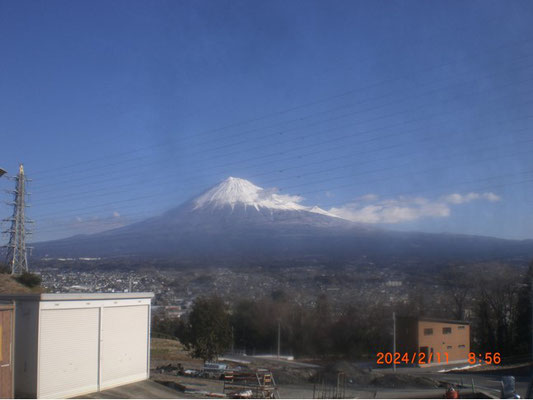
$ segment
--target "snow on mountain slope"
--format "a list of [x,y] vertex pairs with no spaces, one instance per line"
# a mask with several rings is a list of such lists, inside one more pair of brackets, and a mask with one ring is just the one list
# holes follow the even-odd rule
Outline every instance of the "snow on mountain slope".
[[298,211],[305,211],[335,217],[336,216],[318,207],[308,207],[299,203],[303,200],[300,196],[295,196],[279,194],[271,190],[266,190],[244,179],[229,177],[194,200],[194,210],[208,207],[213,208],[222,208],[228,206],[233,208],[237,205],[242,205],[245,207],[252,207],[259,211],[262,208],[275,210]]

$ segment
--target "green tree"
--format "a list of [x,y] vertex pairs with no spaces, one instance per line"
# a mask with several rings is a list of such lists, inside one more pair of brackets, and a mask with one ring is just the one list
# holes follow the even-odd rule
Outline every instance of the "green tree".
[[214,360],[231,346],[232,337],[229,312],[223,301],[218,297],[200,298],[195,301],[187,322],[183,328],[179,333],[179,339],[193,357],[205,360]]
[[30,288],[36,287],[41,285],[42,281],[42,279],[40,275],[35,274],[25,271],[19,276],[15,278],[18,282]]
[[311,328],[313,333],[312,338],[313,344],[313,348],[317,355],[321,357],[326,357],[331,355],[333,344],[333,335],[332,328],[334,320],[333,319],[333,311],[329,300],[327,296],[321,293],[317,298],[315,307],[312,312]]
[[11,271],[8,265],[5,263],[0,262],[0,274],[10,274],[11,272]]
[[152,324],[151,329],[154,337],[176,337],[180,338],[180,333],[184,328],[185,323],[180,319],[173,319],[163,318],[159,316],[154,316],[152,319]]
[[[262,346],[261,340],[265,327],[261,326],[258,326],[258,315],[260,315],[257,302],[253,300],[241,300],[234,306],[231,319],[232,319],[231,324],[234,328],[234,337],[236,348],[243,348],[248,352],[252,352],[257,348]],[[262,347],[260,350],[264,350]]]

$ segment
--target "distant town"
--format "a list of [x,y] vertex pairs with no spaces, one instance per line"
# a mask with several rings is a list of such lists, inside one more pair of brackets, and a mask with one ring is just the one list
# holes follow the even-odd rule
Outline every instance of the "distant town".
[[[472,311],[467,307],[457,312],[453,305],[443,309],[443,305],[450,305],[453,301],[453,294],[459,289],[473,293],[474,282],[468,280],[481,268],[488,274],[501,268],[500,263],[474,264],[468,268],[452,264],[437,271],[431,266],[412,266],[408,268],[402,265],[384,266],[368,262],[362,265],[345,265],[333,268],[329,265],[232,267],[210,267],[194,266],[170,268],[167,261],[160,267],[151,262],[145,264],[137,260],[135,269],[122,266],[125,261],[81,258],[77,259],[45,259],[35,262],[34,271],[42,276],[42,284],[48,291],[57,293],[96,292],[151,292],[155,294],[152,305],[162,313],[168,309],[171,317],[176,318],[186,314],[196,298],[215,295],[237,302],[242,299],[260,299],[278,293],[290,293],[292,301],[302,306],[314,307],[318,296],[326,295],[334,308],[349,304],[365,307],[376,305],[389,308],[426,298],[420,306],[425,314],[443,317],[468,318]],[[516,260],[512,263],[516,281],[520,283],[527,270],[525,261]]]
[[[372,269],[370,264],[367,268],[332,270],[324,266],[290,267],[270,269],[266,267],[234,268],[223,267],[217,268],[199,268],[193,271],[189,269],[181,270],[149,268],[130,269],[76,268],[68,266],[74,261],[81,261],[87,264],[96,263],[100,261],[83,259],[77,260],[61,259],[55,261],[56,267],[46,266],[36,267],[35,272],[41,274],[43,286],[52,292],[58,293],[93,292],[155,292],[153,306],[178,306],[185,310],[190,306],[196,297],[214,294],[234,299],[247,298],[254,299],[269,295],[275,291],[286,291],[295,294],[294,300],[303,305],[313,305],[317,294],[326,294],[337,303],[357,302],[370,299],[392,303],[406,299],[406,289],[410,284],[408,273],[386,269]],[[44,260],[48,265],[53,260]]]

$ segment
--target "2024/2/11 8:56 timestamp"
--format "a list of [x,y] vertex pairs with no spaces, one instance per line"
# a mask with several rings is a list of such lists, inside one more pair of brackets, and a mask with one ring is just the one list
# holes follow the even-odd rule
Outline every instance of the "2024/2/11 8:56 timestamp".
[[486,364],[500,364],[501,362],[501,354],[498,352],[493,353],[489,352],[482,354],[484,353],[478,353],[470,352],[468,358],[468,362],[471,364],[485,363]]

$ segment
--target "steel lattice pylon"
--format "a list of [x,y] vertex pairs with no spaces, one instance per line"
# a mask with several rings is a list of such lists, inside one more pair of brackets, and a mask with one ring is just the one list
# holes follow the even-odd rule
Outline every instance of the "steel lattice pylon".
[[27,179],[24,173],[24,169],[22,164],[20,164],[18,175],[13,178],[16,183],[16,187],[15,191],[11,192],[14,196],[14,201],[9,204],[13,205],[13,217],[3,220],[11,223],[11,228],[4,233],[9,233],[9,241],[7,245],[7,256],[6,260],[11,270],[11,275],[20,275],[28,270],[26,236],[29,233],[26,228],[26,224],[31,222],[25,218],[26,198],[26,187]]

